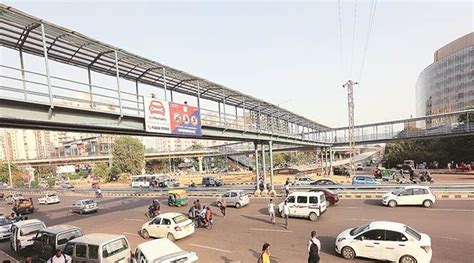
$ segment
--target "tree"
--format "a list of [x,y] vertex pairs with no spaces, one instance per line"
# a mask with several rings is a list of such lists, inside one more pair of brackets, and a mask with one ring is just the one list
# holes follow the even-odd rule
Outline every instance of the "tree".
[[111,171],[108,165],[104,163],[98,163],[93,166],[93,173],[101,179],[106,182],[108,182],[110,179],[111,175]]
[[115,140],[112,146],[112,151],[114,166],[116,166],[120,172],[130,173],[128,174],[136,175],[141,173],[144,167],[145,161],[144,155],[145,151],[144,145],[136,138],[128,136],[124,136]]

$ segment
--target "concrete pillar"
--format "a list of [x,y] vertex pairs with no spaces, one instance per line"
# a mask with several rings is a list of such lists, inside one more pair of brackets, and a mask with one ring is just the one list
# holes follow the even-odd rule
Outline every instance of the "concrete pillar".
[[271,188],[269,194],[273,196],[276,195],[276,192],[274,188],[274,178],[273,161],[273,156],[272,141],[270,141],[269,144],[269,149],[270,173],[270,182]]
[[320,171],[321,173],[319,174],[323,175],[323,150],[321,149],[323,149],[321,146],[320,151]]
[[329,175],[333,175],[333,166],[332,164],[333,160],[333,156],[332,147],[329,147],[329,161],[330,165],[329,170]]
[[324,171],[325,175],[329,175],[328,168],[328,157],[327,152],[328,148],[326,147],[324,147],[324,154],[325,166],[325,170],[324,168],[325,172]]
[[260,190],[259,181],[259,168],[258,151],[258,143],[256,142],[254,142],[254,147],[255,165],[256,183],[256,187],[255,196],[259,196],[261,192]]
[[263,184],[262,195],[264,195],[268,194],[268,190],[266,184],[266,166],[265,149],[265,144],[261,144],[261,148],[262,164],[262,173],[263,181],[262,179]]
[[199,157],[197,158],[198,160],[199,173],[203,173],[203,157]]

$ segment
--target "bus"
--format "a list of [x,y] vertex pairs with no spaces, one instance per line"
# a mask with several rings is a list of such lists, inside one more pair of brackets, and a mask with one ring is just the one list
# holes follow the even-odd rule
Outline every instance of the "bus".
[[161,184],[159,183],[161,182],[165,182],[170,180],[169,176],[168,176],[164,174],[146,174],[142,175],[135,175],[131,176],[131,187],[134,188],[145,188],[156,187]]

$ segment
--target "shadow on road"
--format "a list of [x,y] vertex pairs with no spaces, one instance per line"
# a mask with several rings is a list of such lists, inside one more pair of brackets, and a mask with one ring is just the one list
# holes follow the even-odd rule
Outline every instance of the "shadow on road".
[[224,262],[225,263],[239,263],[242,261],[238,260],[234,260],[230,259],[225,256],[221,256],[221,258]]
[[263,222],[269,225],[271,225],[269,219],[267,218],[252,217],[252,216],[241,215],[242,217],[253,220]]
[[320,240],[321,244],[321,252],[331,255],[333,255],[337,256],[337,254],[335,251],[335,237],[325,236],[318,236],[317,238]]
[[367,199],[369,200],[365,200],[364,203],[365,204],[375,206],[381,207],[382,205],[380,200],[378,199]]

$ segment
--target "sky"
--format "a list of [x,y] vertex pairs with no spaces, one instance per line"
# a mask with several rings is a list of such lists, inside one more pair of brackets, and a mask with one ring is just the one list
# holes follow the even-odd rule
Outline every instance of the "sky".
[[[349,78],[360,83],[354,90],[356,124],[360,124],[405,118],[415,115],[415,85],[419,73],[433,62],[434,51],[459,37],[473,31],[473,4],[469,1],[462,2],[446,1],[377,1],[363,69],[362,63],[369,26],[369,16],[373,1],[353,1],[341,0],[340,10],[336,1],[278,2],[236,1],[207,2],[203,1],[182,2],[144,1],[140,2],[60,1],[2,1],[4,3],[43,19],[137,54],[276,104],[331,127],[347,126],[347,92],[342,86]],[[341,25],[339,21],[339,10],[341,14]],[[339,43],[342,35],[342,49]]]

